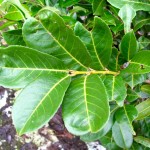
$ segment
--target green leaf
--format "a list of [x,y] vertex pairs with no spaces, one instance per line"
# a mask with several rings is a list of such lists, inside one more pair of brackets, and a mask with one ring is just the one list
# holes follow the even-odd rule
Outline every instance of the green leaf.
[[106,0],[98,0],[100,1],[96,0],[93,0],[92,4],[93,12],[94,15],[101,15],[103,12],[104,11],[103,8],[106,4]]
[[133,31],[133,30],[124,35],[121,42],[120,47],[121,52],[124,58],[128,61],[132,58],[133,58],[133,57],[137,52],[137,43],[135,35]]
[[67,71],[68,72],[65,66],[63,64],[60,60],[54,57],[29,48],[24,47],[20,46],[11,46],[7,48],[0,48],[0,65],[1,63],[0,70],[0,85],[5,87],[14,88],[22,88],[24,87],[37,78],[43,74],[48,73],[54,72],[58,73],[65,72]]
[[88,67],[90,60],[90,56],[89,56],[85,46],[83,44],[79,39],[79,38],[75,36],[72,30],[66,26],[62,18],[56,14],[53,10],[46,8],[39,12],[38,16],[39,20],[32,18],[27,19],[23,27],[23,36],[25,41],[28,46],[34,48],[38,50],[52,55],[59,58],[67,65],[69,69],[86,69],[86,67]]
[[150,71],[150,60],[149,62],[150,55],[150,51],[146,50],[148,51],[145,50],[140,52],[139,52],[133,57],[129,63],[129,65],[126,69],[122,70],[121,74],[122,73],[127,73],[138,74],[142,74],[149,73]]
[[12,25],[16,24],[17,23],[12,21],[8,21],[4,23],[0,26],[0,30],[2,30]]
[[2,34],[4,38],[7,43],[7,44],[12,45],[23,45],[24,47],[25,43],[23,39],[22,32],[22,30],[20,29],[16,30],[11,30],[3,32],[3,34]]
[[127,95],[126,99],[128,102],[132,102],[138,99],[139,97],[139,95],[133,90],[129,88],[127,90]]
[[112,134],[115,141],[118,146],[125,149],[128,148],[130,148],[132,144],[133,140],[133,137],[129,126],[125,122],[121,123],[115,122],[115,123],[112,128]]
[[124,5],[120,10],[118,14],[119,16],[123,21],[124,25],[124,29],[125,33],[128,33],[131,29],[131,24],[133,19],[136,15],[136,11],[129,5]]
[[150,85],[148,84],[143,85],[141,87],[141,92],[142,90],[145,94],[146,93],[150,94]]
[[84,28],[82,24],[78,22],[75,26],[75,34],[80,37],[80,38],[82,41],[86,46],[92,58],[92,63],[90,66],[91,68],[99,70],[104,70],[106,66],[107,66],[111,55],[112,49],[112,36],[111,32],[109,28],[104,21],[97,17],[95,17],[94,20],[94,26],[91,32]]
[[66,1],[62,0],[59,0],[59,3],[61,7],[65,7],[74,5],[80,1],[81,0],[64,0]]
[[118,123],[122,123],[125,122],[129,126],[131,131],[133,135],[136,135],[136,133],[135,133],[132,125],[132,121],[137,117],[138,113],[138,112],[134,106],[130,105],[125,105],[127,106],[123,106],[123,107],[118,109],[115,114],[116,119]]
[[147,76],[146,74],[125,74],[124,73],[123,78],[125,81],[132,89],[137,85],[144,82],[146,80]]
[[122,8],[123,6],[127,4],[131,6],[132,8],[133,6],[133,10],[134,8],[137,12],[139,10],[150,11],[150,7],[149,0],[142,1],[138,0],[118,0],[120,1],[116,0],[107,0],[110,4],[118,8]]
[[67,127],[68,131],[76,135],[83,135],[89,132],[93,133],[97,132],[104,127],[104,126],[107,122],[109,118],[109,108],[107,94],[103,83],[101,79],[98,75],[91,75],[87,76],[84,76],[76,79],[72,81],[66,93],[63,103],[62,109],[64,122],[65,122],[65,126]]
[[135,141],[140,144],[144,145],[146,147],[150,148],[150,139],[148,138],[147,138],[140,136],[136,136],[138,137],[134,137],[134,141]]
[[104,78],[104,83],[107,90],[109,101],[113,101],[115,100],[119,106],[123,106],[124,102],[125,99],[127,94],[126,92],[126,88],[125,83],[121,77],[119,76],[115,76],[109,75]]
[[142,36],[138,39],[139,47],[140,50],[145,50],[143,49],[147,50],[147,48],[150,44],[150,39],[147,38],[143,36]]
[[138,118],[137,116],[136,120],[140,120],[145,118],[146,117],[150,115],[150,99],[147,100],[142,102],[136,106],[136,108],[138,111]]
[[104,127],[99,131],[95,133],[90,133],[80,136],[80,139],[87,142],[92,142],[97,140],[101,138],[99,137],[102,137],[106,135],[108,133],[112,126],[114,122],[113,120],[114,114],[115,113],[111,114],[111,115],[108,121]]
[[150,23],[150,18],[145,18],[141,20],[140,20],[137,22],[136,23],[134,26],[134,30],[135,32],[139,29],[143,27],[145,25]]
[[70,76],[65,73],[49,73],[47,72],[40,77],[35,80],[22,90],[22,91],[17,98],[14,105],[13,106],[12,116],[15,127],[19,135],[36,130],[43,126],[44,125],[49,122],[49,121],[54,115],[60,106],[62,102],[65,93],[70,82]]

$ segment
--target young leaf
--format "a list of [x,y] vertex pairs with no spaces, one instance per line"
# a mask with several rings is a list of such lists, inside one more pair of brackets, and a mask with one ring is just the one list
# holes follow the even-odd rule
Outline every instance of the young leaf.
[[115,114],[116,119],[118,123],[120,123],[124,122],[129,125],[131,131],[133,135],[137,134],[135,133],[132,125],[132,121],[137,117],[138,113],[138,112],[134,106],[130,105],[125,105],[127,106],[123,106],[123,107],[118,109]]
[[12,88],[23,88],[38,77],[42,75],[42,74],[54,72],[59,73],[68,71],[66,69],[66,68],[60,60],[52,56],[46,54],[26,47],[20,46],[10,46],[7,48],[0,48],[0,65],[1,63],[0,70],[0,82],[1,86]]
[[16,30],[12,30],[3,32],[3,36],[5,40],[7,43],[7,44],[12,45],[23,45],[24,47],[25,43],[23,39],[22,32],[22,30],[20,29]]
[[137,50],[137,43],[135,35],[133,31],[133,30],[124,35],[121,42],[120,47],[121,52],[124,58],[128,61],[136,54]]
[[140,144],[144,145],[146,147],[150,148],[150,139],[148,138],[147,138],[140,136],[136,136],[138,137],[134,137],[134,141],[135,141]]
[[143,51],[141,51],[136,54],[131,60],[129,63],[129,65],[126,69],[122,70],[121,74],[122,73],[127,73],[138,74],[142,74],[149,73],[150,71],[150,60],[149,62],[150,55],[150,51],[146,50],[148,51],[145,50]]
[[67,65],[69,69],[86,69],[88,66],[90,62],[90,57],[85,46],[84,45],[79,39],[79,38],[75,36],[72,30],[66,26],[62,18],[58,15],[51,9],[51,10],[47,8],[40,11],[38,15],[39,19],[39,20],[32,18],[27,19],[23,27],[23,36],[25,41],[28,46],[34,48],[38,50],[52,55],[59,58]]
[[101,79],[98,75],[88,75],[90,76],[86,76],[78,78],[72,81],[66,93],[63,103],[62,109],[64,122],[65,122],[65,125],[69,131],[70,132],[76,135],[83,135],[89,132],[94,133],[100,130],[107,122],[109,118],[109,108],[107,94],[103,83]]
[[116,0],[107,0],[110,4],[118,8],[122,8],[123,6],[127,4],[131,6],[131,7],[137,11],[139,10],[150,11],[150,7],[149,0],[142,1],[136,0],[118,0],[120,1]]
[[65,73],[48,73],[48,72],[44,74],[39,78],[35,80],[22,90],[22,91],[17,98],[14,105],[13,104],[13,109],[12,114],[13,122],[19,135],[36,130],[37,129],[38,129],[47,123],[53,116],[61,105],[64,95],[68,86],[70,82],[70,76]]
[[91,32],[84,28],[82,24],[81,23],[77,23],[75,26],[75,34],[80,37],[80,38],[86,46],[92,58],[92,63],[90,66],[91,68],[99,70],[104,70],[105,68],[108,64],[112,51],[112,36],[111,32],[109,28],[104,21],[97,17],[95,17],[94,20],[94,26]]
[[104,11],[103,8],[106,4],[106,0],[98,0],[100,1],[96,0],[93,0],[92,4],[93,10],[93,14],[96,15],[101,15],[103,12]]
[[136,120],[140,120],[145,118],[146,117],[150,115],[150,99],[147,100],[142,102],[136,106],[136,108],[138,111],[138,118],[137,116]]
[[124,24],[124,29],[125,33],[128,33],[131,29],[131,23],[133,19],[136,15],[136,11],[129,5],[124,5],[120,10],[118,14],[121,19],[123,20]]
[[124,122],[120,123],[116,122],[115,123],[112,128],[112,133],[114,140],[119,147],[126,149],[126,148],[130,148],[132,144],[133,140],[133,138],[129,125]]
[[123,104],[127,94],[126,92],[126,88],[125,83],[121,77],[119,76],[115,76],[109,75],[104,78],[104,83],[107,90],[109,101],[113,101],[115,100],[119,106],[123,106]]

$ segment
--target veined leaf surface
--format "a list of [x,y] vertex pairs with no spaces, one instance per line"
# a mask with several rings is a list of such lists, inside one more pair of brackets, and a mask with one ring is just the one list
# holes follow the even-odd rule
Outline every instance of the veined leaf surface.
[[47,123],[53,116],[56,112],[60,106],[62,102],[66,89],[67,89],[70,82],[70,76],[65,73],[48,73],[48,72],[44,74],[39,78],[29,84],[28,86],[24,88],[17,98],[13,107],[12,115],[13,119],[13,122],[19,135],[21,135],[25,133],[33,131],[41,127]]
[[62,61],[59,60],[59,59],[49,55],[26,47],[20,46],[11,46],[7,48],[0,48],[0,85],[5,87],[14,88],[22,88],[40,76],[45,73],[57,72],[58,73],[67,71],[65,66],[64,66]]
[[120,8],[127,4],[131,6],[136,10],[139,10],[150,11],[150,5],[149,0],[144,0],[146,1],[142,2],[139,0],[118,0],[120,1],[116,0],[107,0],[110,4],[118,8]]
[[150,139],[148,138],[146,138],[142,136],[138,136],[134,138],[134,142],[135,141],[140,144],[141,144],[146,147],[150,148]]
[[68,89],[65,96],[63,103],[62,112],[63,110],[63,117],[65,124],[65,125],[70,132],[76,135],[81,135],[85,134],[89,132],[94,133],[98,131],[107,123],[109,116],[109,110],[108,99],[105,87],[101,79],[98,75],[88,75],[90,76],[86,76],[73,80]]
[[99,70],[104,70],[107,65],[108,65],[109,61],[112,51],[112,36],[111,32],[109,28],[103,20],[97,17],[95,17],[94,22],[94,26],[91,32],[84,28],[82,24],[81,23],[77,23],[75,26],[75,34],[80,37],[80,38],[86,46],[92,58],[92,62],[90,66],[91,68]]
[[129,65],[126,69],[122,70],[122,73],[127,73],[138,74],[142,74],[149,73],[150,71],[150,59],[149,61],[150,55],[150,51],[146,50],[142,51],[141,51],[136,54],[131,60],[129,63]]
[[124,102],[125,99],[127,94],[126,89],[125,83],[121,77],[119,76],[115,76],[109,75],[104,78],[104,83],[106,87],[109,99],[109,101],[111,101],[115,100],[119,106],[123,106]]
[[70,28],[66,26],[62,18],[58,15],[52,10],[48,9],[44,9],[39,12],[38,16],[39,20],[37,20],[34,18],[29,18],[25,23],[23,27],[23,36],[25,41],[28,46],[34,48],[38,50],[52,55],[59,58],[60,59],[67,65],[69,69],[86,69],[89,65],[90,61],[90,57],[88,53],[86,48],[79,38],[75,36],[73,32]]

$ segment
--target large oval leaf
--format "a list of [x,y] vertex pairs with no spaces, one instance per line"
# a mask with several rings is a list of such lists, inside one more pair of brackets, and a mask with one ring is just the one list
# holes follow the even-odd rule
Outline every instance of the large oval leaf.
[[128,125],[129,124],[124,123],[126,122],[120,123],[119,123],[116,121],[112,128],[112,134],[115,141],[118,146],[122,148],[126,149],[131,147],[133,141],[133,137],[130,129]]
[[126,89],[125,83],[121,77],[120,76],[116,76],[108,75],[109,76],[105,76],[104,81],[105,87],[106,87],[109,99],[109,101],[113,101],[115,100],[119,106],[123,106],[124,102],[125,99],[127,94]]
[[111,32],[109,28],[104,21],[97,17],[95,17],[94,22],[94,26],[91,32],[84,28],[82,24],[81,23],[77,23],[75,26],[75,34],[80,37],[80,38],[86,46],[92,58],[92,63],[90,66],[91,68],[99,70],[104,70],[107,65],[108,65],[112,50],[112,36]]
[[70,132],[76,135],[81,135],[85,134],[89,132],[94,133],[101,129],[106,123],[108,121],[109,115],[109,108],[107,94],[104,86],[100,77],[96,75],[88,75],[90,76],[86,76],[73,80],[66,93],[63,103],[62,112],[63,110],[63,117],[65,124],[65,125]]
[[11,46],[7,48],[0,48],[0,65],[1,63],[0,70],[0,85],[5,87],[14,88],[22,88],[43,74],[53,72],[67,72],[66,68],[63,64],[63,62],[59,60],[59,59],[44,53],[39,52],[32,49],[21,46]]
[[150,51],[146,50],[142,51],[138,53],[133,57],[129,63],[129,66],[120,73],[125,73],[140,74],[149,73],[150,71],[150,60],[149,62],[150,55]]
[[107,0],[110,4],[118,8],[120,8],[124,6],[126,4],[130,5],[131,6],[136,10],[139,10],[150,11],[150,5],[149,0],[144,0],[143,2],[139,0],[118,0],[120,1],[116,0]]
[[134,30],[131,31],[126,34],[124,35],[126,36],[123,36],[120,47],[121,52],[124,58],[128,61],[136,54],[137,50],[137,43],[135,35],[133,31]]
[[52,55],[59,58],[67,65],[69,69],[86,69],[86,68],[89,64],[90,60],[90,56],[89,56],[86,48],[79,38],[75,36],[73,32],[70,28],[66,26],[62,18],[56,14],[53,10],[47,9],[45,9],[39,12],[38,16],[39,20],[37,20],[33,18],[29,18],[25,23],[23,27],[23,36],[25,41],[28,46],[34,48],[38,50]]
[[69,76],[65,73],[46,73],[34,81],[25,88],[23,90],[19,95],[17,98],[13,107],[12,115],[13,119],[13,122],[19,135],[21,135],[28,132],[33,131],[41,127],[49,121],[53,116],[59,107],[62,102],[65,92],[70,82],[70,76]]

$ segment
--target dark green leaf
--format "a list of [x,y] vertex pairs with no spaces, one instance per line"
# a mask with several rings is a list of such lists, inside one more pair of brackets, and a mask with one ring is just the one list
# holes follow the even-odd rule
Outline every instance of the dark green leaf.
[[126,92],[126,88],[125,83],[121,77],[119,76],[115,76],[109,75],[104,78],[104,83],[106,87],[109,99],[109,101],[113,101],[115,100],[119,106],[123,106],[124,102],[125,99],[127,94]]
[[149,138],[141,137],[143,136],[138,136],[133,139],[136,141],[136,142],[141,144],[145,146],[146,147],[150,148],[150,139]]
[[150,44],[150,39],[147,38],[143,36],[141,36],[138,40],[139,45],[139,49],[142,50],[144,49],[147,50],[147,48]]
[[80,77],[80,78],[73,80],[69,87],[69,88],[66,93],[63,103],[62,109],[63,113],[63,117],[65,124],[65,125],[69,131],[70,132],[76,135],[83,135],[89,132],[93,133],[97,132],[104,127],[104,126],[107,122],[109,118],[109,108],[107,94],[103,83],[100,77],[96,75],[90,75],[88,76]]
[[13,122],[19,135],[36,130],[44,125],[49,122],[49,121],[57,111],[61,104],[65,93],[68,86],[70,82],[70,76],[64,73],[48,73],[48,72],[44,74],[39,78],[34,81],[25,88],[23,90],[19,95],[16,100],[14,105],[13,106],[12,116],[13,118]]
[[115,123],[112,128],[112,134],[115,141],[118,146],[125,149],[128,148],[130,148],[132,144],[133,140],[133,137],[129,126],[125,122],[121,123],[115,122]]
[[127,97],[126,98],[128,102],[132,102],[139,98],[139,95],[133,90],[129,88],[128,87],[127,93]]
[[107,0],[110,4],[118,8],[120,8],[127,4],[134,8],[135,10],[139,10],[150,11],[150,7],[149,0],[142,1],[138,0],[118,0],[120,1],[116,0]]
[[125,122],[129,126],[132,133],[133,135],[137,134],[135,133],[132,125],[132,121],[137,117],[138,113],[138,112],[134,106],[130,105],[125,105],[127,106],[123,106],[123,107],[118,109],[115,114],[116,119],[118,123],[122,123]]
[[74,34],[72,30],[67,27],[61,17],[56,14],[52,9],[43,9],[39,14],[39,20],[37,20],[33,18],[29,18],[25,23],[23,27],[23,36],[25,41],[28,46],[34,48],[38,50],[52,55],[59,58],[67,65],[69,69],[85,69],[87,68],[90,61],[90,58],[86,49],[86,48],[80,40]]
[[80,37],[80,38],[86,46],[93,60],[91,65],[90,66],[91,68],[100,70],[104,70],[105,68],[108,64],[112,50],[112,36],[111,32],[109,28],[104,21],[97,17],[95,17],[94,22],[94,27],[91,32],[84,28],[82,24],[78,23],[76,24],[75,29],[75,34]]
[[137,116],[136,120],[140,120],[145,118],[146,117],[150,115],[150,99],[147,100],[142,102],[136,106],[136,108],[138,111],[138,118]]
[[16,30],[12,30],[4,32],[3,31],[3,36],[5,40],[7,43],[7,44],[12,45],[23,45],[24,47],[25,43],[23,39],[22,32],[22,30],[20,29]]
[[124,58],[128,61],[136,54],[137,50],[137,43],[135,35],[133,31],[133,30],[124,35],[121,42],[120,47],[121,52]]

